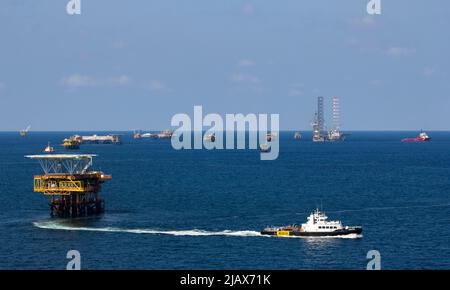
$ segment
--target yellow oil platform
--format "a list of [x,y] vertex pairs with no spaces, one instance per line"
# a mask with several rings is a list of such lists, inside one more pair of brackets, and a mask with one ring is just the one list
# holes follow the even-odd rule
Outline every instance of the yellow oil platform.
[[63,145],[65,149],[79,149],[81,142],[81,141],[75,138],[71,137],[72,138],[67,138],[63,140]]
[[99,214],[104,211],[104,202],[99,195],[102,183],[112,179],[111,175],[107,175],[100,171],[95,171],[91,170],[93,157],[97,155],[87,154],[55,154],[51,155],[29,155],[24,157],[38,160],[45,174],[34,176],[34,192],[41,193],[49,198],[50,202],[50,212],[51,216],[62,217],[78,217]]

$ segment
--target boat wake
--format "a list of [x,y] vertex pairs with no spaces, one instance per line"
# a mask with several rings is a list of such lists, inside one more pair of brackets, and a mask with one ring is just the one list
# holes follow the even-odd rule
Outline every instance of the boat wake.
[[[187,230],[168,230],[146,229],[131,229],[115,227],[76,227],[53,221],[43,221],[41,222],[33,222],[33,225],[39,228],[44,229],[54,230],[77,231],[106,232],[117,233],[147,234],[156,235],[186,236],[222,236],[245,237],[273,237],[275,236],[261,235],[260,232],[248,230],[232,231],[233,230],[216,231],[209,231],[197,229]],[[334,239],[338,238],[347,239],[354,239],[363,238],[362,234],[349,234],[351,235],[315,237],[310,237],[290,236],[285,238],[321,239]]]
[[74,231],[81,231],[104,232],[123,233],[144,234],[161,235],[184,236],[226,236],[247,237],[262,236],[259,232],[246,230],[236,231],[229,230],[219,231],[208,231],[196,229],[190,230],[173,230],[169,231],[152,229],[130,229],[114,227],[78,227],[65,225],[57,222],[33,222],[34,226],[43,229],[59,230]]

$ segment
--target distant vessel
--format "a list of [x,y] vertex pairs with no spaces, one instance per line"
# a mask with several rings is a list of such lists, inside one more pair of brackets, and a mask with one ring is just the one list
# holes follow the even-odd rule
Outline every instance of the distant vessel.
[[80,148],[81,141],[78,139],[74,137],[70,137],[72,138],[67,138],[63,140],[63,145],[65,149],[71,149],[69,150],[78,149]]
[[74,136],[75,138],[80,140],[82,144],[83,143],[100,144],[120,144],[122,143],[121,138],[121,136],[116,134],[111,134],[102,136],[94,134],[95,135],[87,136]]
[[27,136],[31,127],[30,125],[25,129],[20,130],[20,136],[25,137]]
[[50,145],[50,142],[48,142],[48,145],[44,150],[45,153],[53,153],[55,152],[54,148]]
[[207,142],[215,142],[216,136],[215,138],[215,133],[211,133],[213,134],[209,134],[205,135],[204,140]]
[[171,130],[166,130],[162,131],[163,132],[156,134],[157,138],[162,139],[170,139],[172,137],[173,133]]
[[143,133],[142,135],[141,133],[141,138],[152,138],[156,139],[158,138],[158,134],[154,133]]
[[269,132],[271,133],[267,133],[266,136],[266,140],[269,142],[271,142],[273,138],[275,138],[279,135],[275,132]]
[[135,139],[147,138],[156,139],[168,139],[172,138],[173,134],[174,133],[170,130],[165,130],[158,133],[142,133],[138,131],[137,132],[135,131],[133,136],[134,136]]
[[353,234],[362,234],[362,227],[356,226],[351,227],[342,225],[341,221],[327,221],[328,217],[322,212],[317,209],[313,212],[312,212],[308,218],[306,223],[304,223],[300,226],[294,224],[294,225],[279,227],[268,227],[261,231],[261,235],[267,235],[284,237],[293,236],[310,236],[314,237],[333,236],[341,236]]
[[326,138],[327,141],[332,141],[330,142],[337,141],[341,141],[345,140],[345,136],[342,132],[338,130],[332,129],[333,130],[329,130],[327,135]]
[[295,140],[299,140],[303,137],[302,136],[300,132],[295,132],[294,137]]
[[139,131],[134,130],[133,134],[133,138],[136,139],[141,139],[142,137],[142,133]]
[[260,147],[260,151],[263,152],[269,152],[270,150],[270,146],[267,144],[261,144]]
[[424,142],[431,141],[431,138],[423,131],[422,130],[418,137],[412,138],[408,138],[402,139],[402,142]]
[[140,130],[134,130],[133,134],[133,138],[135,139],[150,138],[156,139],[158,138],[158,134],[154,133],[144,133]]

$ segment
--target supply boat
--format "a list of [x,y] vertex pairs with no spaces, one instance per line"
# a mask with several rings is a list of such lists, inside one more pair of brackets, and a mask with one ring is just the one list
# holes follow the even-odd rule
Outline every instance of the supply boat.
[[45,153],[54,153],[55,151],[55,150],[50,144],[50,142],[48,142],[48,145],[44,150]]
[[266,143],[262,144],[260,146],[260,151],[263,152],[269,152],[270,150],[270,146]]
[[412,138],[408,138],[402,139],[402,142],[424,142],[431,141],[431,139],[427,134],[426,132],[421,131],[421,132],[418,137]]
[[327,221],[328,217],[322,212],[317,209],[311,213],[306,222],[299,226],[295,224],[287,226],[277,227],[268,227],[261,231],[261,235],[267,235],[283,237],[296,236],[310,236],[314,237],[333,236],[343,236],[353,234],[362,234],[362,227],[358,226],[343,226],[341,221]]
[[204,141],[207,142],[215,142],[216,137],[215,134],[216,133],[212,133],[210,134],[206,134],[204,137]]

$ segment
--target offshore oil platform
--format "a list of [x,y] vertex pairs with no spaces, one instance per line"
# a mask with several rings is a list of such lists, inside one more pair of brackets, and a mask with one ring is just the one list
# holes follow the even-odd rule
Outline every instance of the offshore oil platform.
[[100,171],[95,171],[91,169],[95,155],[91,154],[47,154],[43,155],[29,155],[24,157],[38,160],[45,174],[34,176],[34,192],[40,193],[49,198],[50,214],[53,217],[80,217],[104,213],[104,202],[100,195],[101,188],[103,183],[112,179],[112,175],[107,175]]
[[315,113],[314,118],[312,123],[313,131],[313,142],[324,142],[325,140],[325,136],[323,136],[321,132],[324,130],[324,98],[322,97],[318,97],[317,102],[317,110]]
[[121,137],[120,135],[114,134],[111,134],[102,136],[96,135],[86,136],[74,135],[64,139],[62,144],[64,148],[69,150],[80,149],[81,144],[122,144]]
[[317,101],[317,110],[314,116],[312,124],[313,130],[313,142],[322,142],[329,141],[327,142],[342,141],[345,139],[345,135],[340,129],[340,106],[338,97],[332,97],[332,108],[333,128],[329,130],[326,134],[321,134],[325,129],[324,104],[324,98],[320,96]]
[[95,135],[87,136],[82,136],[76,135],[72,137],[78,140],[83,144],[87,144],[85,143],[92,144],[122,144],[121,135],[115,134],[110,134],[102,136],[94,134]]
[[155,139],[168,139],[172,138],[173,134],[172,130],[167,129],[167,130],[162,131],[159,133],[142,133],[141,130],[134,130],[133,133],[133,138],[136,139],[148,138]]
[[26,126],[28,127],[19,131],[21,132],[19,132],[21,137],[26,137],[28,135],[30,128],[31,130],[31,125],[28,125],[30,126]]
[[66,138],[63,141],[63,147],[66,149],[72,150],[75,149],[79,149],[81,144],[81,141],[77,138],[73,136],[72,137]]

